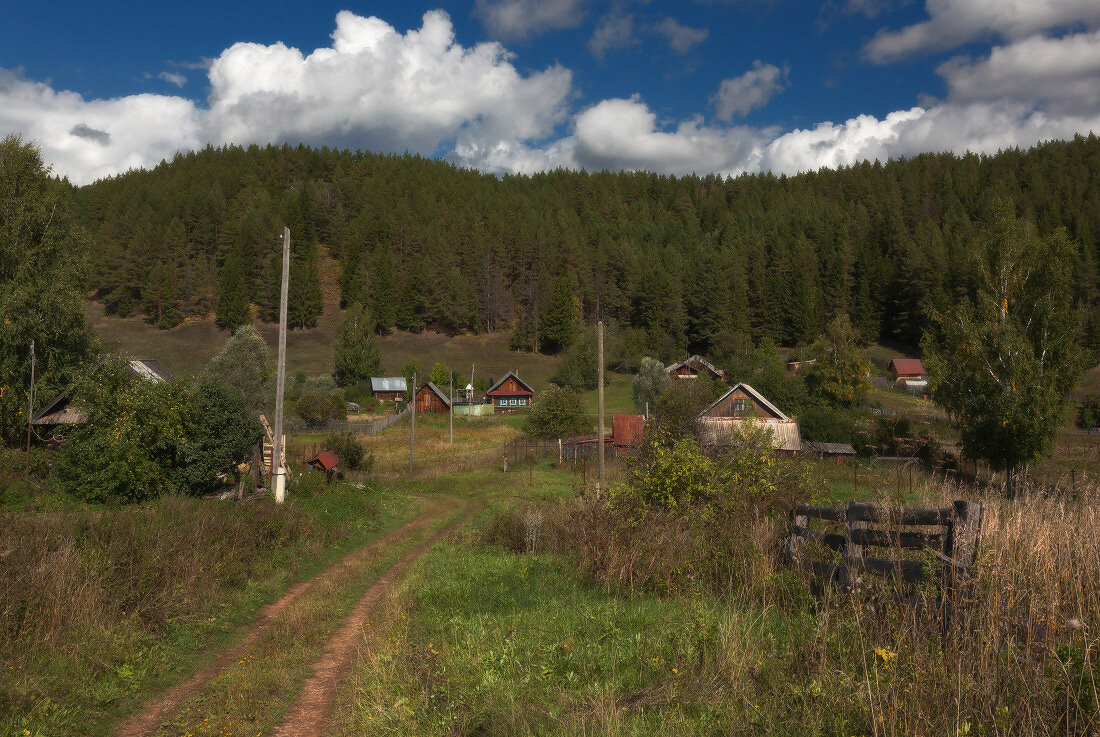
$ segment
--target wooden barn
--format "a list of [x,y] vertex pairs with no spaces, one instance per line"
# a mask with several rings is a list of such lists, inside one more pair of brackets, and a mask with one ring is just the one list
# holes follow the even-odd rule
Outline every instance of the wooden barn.
[[729,443],[735,429],[739,429],[745,423],[761,424],[771,431],[777,453],[792,454],[801,451],[801,442],[798,425],[748,384],[738,383],[700,413],[698,417],[704,442],[715,444]]
[[683,361],[672,364],[665,369],[668,373],[682,379],[692,379],[702,375],[714,379],[725,380],[725,371],[717,368],[699,355],[692,355]]
[[451,411],[451,403],[446,394],[433,383],[429,381],[418,390],[415,396],[415,412],[420,413],[431,413],[446,414]]
[[371,377],[371,385],[372,395],[380,401],[387,401],[396,402],[404,400],[407,389],[407,383],[405,377]]
[[513,372],[509,372],[487,391],[485,396],[492,402],[495,412],[511,412],[529,407],[534,393],[531,387],[524,382]]
[[917,381],[924,381],[927,377],[921,359],[896,358],[891,360],[888,369],[894,382],[910,380]]

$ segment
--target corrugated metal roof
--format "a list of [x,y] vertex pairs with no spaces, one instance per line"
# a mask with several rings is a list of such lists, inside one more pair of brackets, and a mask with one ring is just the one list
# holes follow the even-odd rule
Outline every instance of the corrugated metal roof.
[[612,433],[614,444],[621,446],[633,446],[639,442],[644,432],[645,426],[645,419],[643,415],[615,414],[612,418]]
[[703,442],[720,445],[731,443],[734,429],[739,429],[743,423],[750,422],[764,426],[772,432],[774,447],[778,450],[797,452],[801,450],[802,446],[798,424],[792,420],[782,421],[771,421],[751,419],[738,419],[722,417],[718,418],[703,417],[699,420]]
[[803,443],[803,450],[824,455],[856,455],[856,452],[852,445],[843,443],[833,443],[825,442],[807,441]]
[[152,359],[132,359],[127,362],[129,370],[137,377],[145,379],[154,383],[160,383],[169,381],[174,377],[174,373],[166,366],[158,360]]
[[373,392],[394,392],[398,391],[403,392],[407,391],[407,383],[405,377],[371,377],[371,388]]
[[339,465],[340,460],[334,452],[330,451],[324,451],[308,461],[308,465],[312,467],[327,471],[332,469]]

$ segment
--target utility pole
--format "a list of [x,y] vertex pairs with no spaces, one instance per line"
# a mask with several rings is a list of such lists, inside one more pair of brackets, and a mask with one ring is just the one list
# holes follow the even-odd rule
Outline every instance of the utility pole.
[[454,387],[454,375],[453,370],[450,372],[449,393],[450,404],[449,411],[449,418],[450,444],[453,445],[453,428],[454,406],[454,395],[453,391]]
[[602,319],[597,324],[598,332],[598,443],[599,477],[597,489],[597,497],[606,489],[605,466],[604,416],[604,325]]
[[290,258],[290,229],[284,226],[283,236],[282,273],[280,297],[280,317],[278,337],[278,350],[275,422],[272,454],[273,476],[273,484],[276,503],[281,504],[285,502],[286,490],[285,469],[282,464],[285,453],[283,445],[283,406],[284,402],[288,287]]
[[35,366],[35,346],[33,338],[30,343],[30,358],[31,368],[30,377],[29,400],[27,422],[26,471],[29,476],[30,470],[31,424],[33,416],[34,396]]
[[415,427],[416,405],[415,397],[416,395],[415,388],[417,384],[417,378],[414,372],[413,379],[413,389],[410,393],[411,395],[410,434],[409,465],[409,473],[412,474],[413,468],[414,449]]

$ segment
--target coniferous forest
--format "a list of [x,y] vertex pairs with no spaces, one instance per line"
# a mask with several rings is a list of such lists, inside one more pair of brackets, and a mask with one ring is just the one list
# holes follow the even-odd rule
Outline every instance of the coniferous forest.
[[977,274],[971,246],[997,199],[1008,203],[1042,235],[1064,227],[1077,246],[1075,296],[1084,314],[1082,342],[1100,352],[1100,139],[1093,135],[990,156],[938,154],[792,176],[750,175],[733,178],[558,171],[531,176],[491,176],[425,158],[294,147],[227,147],[180,155],[150,171],[135,171],[73,191],[78,215],[91,234],[91,286],[110,314],[140,314],[167,329],[189,316],[214,316],[228,328],[248,322],[254,304],[263,320],[277,317],[281,226],[293,231],[289,324],[306,329],[315,324],[323,305],[318,272],[326,255],[340,263],[341,303],[366,305],[379,330],[493,331],[513,327],[513,348],[556,352],[571,338],[561,320],[594,321],[598,314],[641,337],[650,349],[666,357],[687,350],[711,355],[748,338],[790,345],[814,339],[835,314],[846,311],[864,338],[916,346],[928,314],[970,293]]

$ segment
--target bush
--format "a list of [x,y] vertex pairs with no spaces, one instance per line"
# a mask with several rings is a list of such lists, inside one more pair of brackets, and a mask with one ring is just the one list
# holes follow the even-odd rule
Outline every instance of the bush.
[[109,364],[100,368],[78,391],[79,404],[87,408],[89,420],[72,432],[58,459],[57,478],[63,490],[86,501],[108,501],[137,502],[172,493],[203,494],[218,486],[218,474],[233,475],[237,464],[247,460],[250,447],[261,434],[258,423],[247,416],[239,399],[221,387],[202,385],[192,390],[177,382],[154,383],[129,375],[122,364]]
[[373,455],[365,459],[365,448],[356,438],[354,434],[348,432],[329,435],[325,442],[325,447],[335,453],[340,459],[343,466],[349,470],[362,470],[369,471],[373,465]]
[[799,428],[803,440],[821,442],[853,444],[856,432],[855,422],[847,413],[841,410],[822,407],[810,407],[798,416]]
[[673,438],[696,436],[698,414],[717,398],[724,387],[723,383],[701,377],[691,380],[675,379],[669,380],[650,408],[655,424]]
[[591,423],[577,394],[569,389],[562,387],[552,386],[536,396],[524,420],[523,432],[530,437],[551,438],[559,438],[570,437],[587,433],[591,427]]
[[562,364],[551,380],[553,383],[579,391],[592,390],[598,387],[598,358],[597,337],[595,329],[587,329],[580,339],[567,350]]
[[1100,395],[1091,395],[1085,399],[1080,408],[1078,414],[1078,426],[1085,429],[1100,427]]

